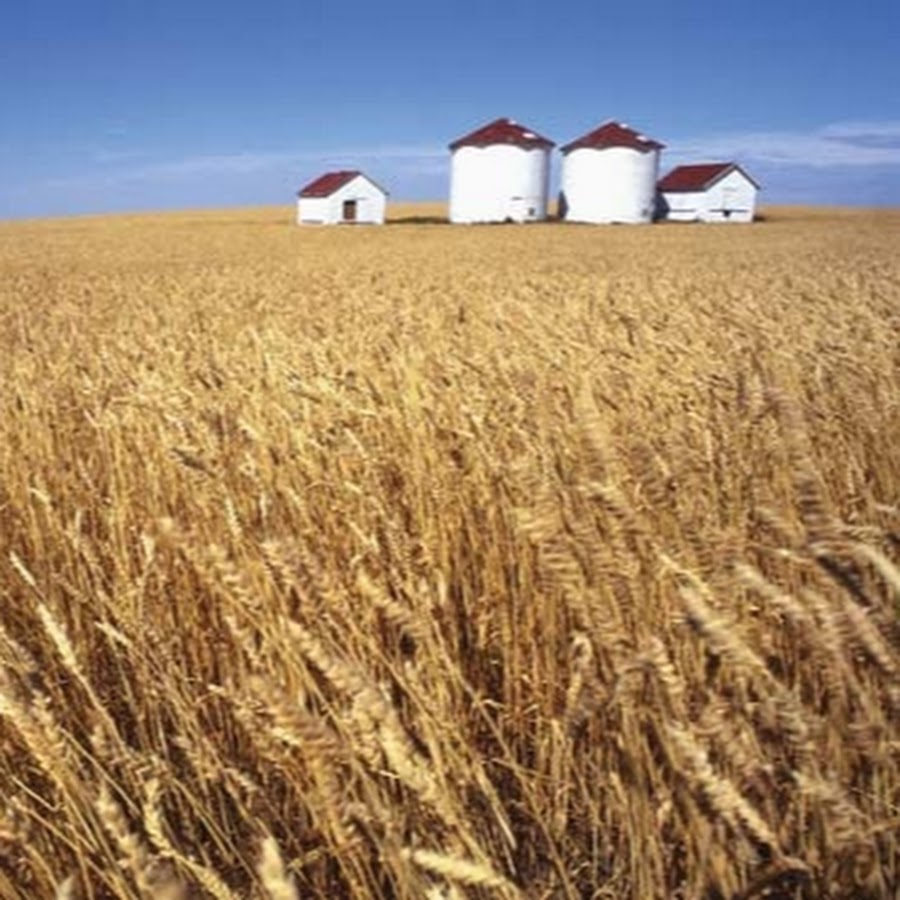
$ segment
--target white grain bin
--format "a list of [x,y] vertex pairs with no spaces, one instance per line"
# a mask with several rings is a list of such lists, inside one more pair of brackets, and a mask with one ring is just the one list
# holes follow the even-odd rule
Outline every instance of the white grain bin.
[[455,223],[502,222],[509,221],[520,222],[544,220],[547,214],[550,156],[554,142],[507,118],[500,118],[458,139],[449,145],[451,152],[450,221]]
[[647,223],[653,221],[660,152],[664,145],[647,137],[622,123],[610,121],[561,148],[563,155],[560,202],[560,217],[570,221],[596,223]]
[[361,172],[354,170],[325,173],[306,185],[298,193],[297,224],[384,224],[387,192]]
[[720,162],[683,165],[675,168],[658,183],[658,209],[661,218],[671,221],[727,222],[753,222],[759,184],[734,162]]

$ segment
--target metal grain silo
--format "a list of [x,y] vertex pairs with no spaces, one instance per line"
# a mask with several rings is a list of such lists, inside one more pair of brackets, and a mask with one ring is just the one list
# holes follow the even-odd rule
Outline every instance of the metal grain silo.
[[497,222],[511,221],[519,222],[544,220],[547,214],[550,155],[554,142],[509,119],[500,118],[458,139],[449,145],[451,152],[450,221],[456,223]]
[[560,217],[570,221],[596,223],[646,223],[653,221],[660,152],[664,145],[647,137],[622,123],[610,121],[563,147],[560,205]]

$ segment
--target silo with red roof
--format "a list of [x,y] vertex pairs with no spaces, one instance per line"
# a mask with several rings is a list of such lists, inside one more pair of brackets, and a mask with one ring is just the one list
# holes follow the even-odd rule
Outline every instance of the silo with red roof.
[[500,118],[456,140],[449,145],[451,152],[450,221],[456,223],[541,221],[546,218],[548,201],[550,153],[555,143],[509,118]]
[[570,221],[596,223],[648,223],[653,221],[660,152],[665,146],[623,123],[609,121],[561,148],[563,156],[560,201],[560,217]]

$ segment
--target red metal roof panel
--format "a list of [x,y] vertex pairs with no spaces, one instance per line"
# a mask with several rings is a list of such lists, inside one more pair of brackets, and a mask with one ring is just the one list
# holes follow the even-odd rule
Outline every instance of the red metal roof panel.
[[677,166],[658,182],[658,189],[665,192],[685,192],[705,190],[713,184],[735,169],[739,171],[759,189],[759,185],[736,164],[732,162],[719,162]]
[[329,196],[362,173],[355,170],[350,171],[340,171],[325,173],[309,183],[298,192],[299,197],[320,198]]
[[622,123],[614,121],[609,121],[590,132],[578,138],[561,148],[561,152],[565,154],[576,149],[587,148],[602,149],[610,147],[625,147],[645,152],[663,149],[665,145],[650,138]]
[[526,149],[543,148],[549,149],[555,146],[554,142],[543,136],[508,118],[499,118],[454,141],[449,145],[449,149],[453,151],[464,146],[474,146],[481,147],[496,144],[507,144],[522,147]]

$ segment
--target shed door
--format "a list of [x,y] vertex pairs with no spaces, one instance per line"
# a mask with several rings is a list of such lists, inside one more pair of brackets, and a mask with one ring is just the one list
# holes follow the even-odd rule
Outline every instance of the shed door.
[[345,200],[342,205],[342,217],[345,222],[354,222],[357,218],[357,200]]

